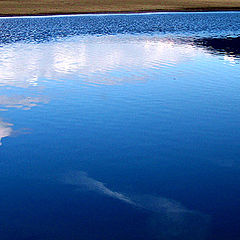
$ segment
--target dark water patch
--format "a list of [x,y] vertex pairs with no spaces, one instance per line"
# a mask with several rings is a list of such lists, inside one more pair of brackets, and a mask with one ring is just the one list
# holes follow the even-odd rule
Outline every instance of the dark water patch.
[[214,54],[217,54],[226,55],[238,58],[240,57],[240,37],[234,37],[236,38],[231,37],[228,37],[224,38],[207,38],[199,39],[195,40],[195,44],[198,46],[202,46]]

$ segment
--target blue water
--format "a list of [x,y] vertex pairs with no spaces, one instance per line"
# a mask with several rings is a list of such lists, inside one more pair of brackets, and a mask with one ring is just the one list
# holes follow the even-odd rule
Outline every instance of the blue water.
[[141,240],[240,240],[240,107],[240,12],[216,13],[198,13],[111,15],[21,18],[0,18],[0,236],[1,240]]

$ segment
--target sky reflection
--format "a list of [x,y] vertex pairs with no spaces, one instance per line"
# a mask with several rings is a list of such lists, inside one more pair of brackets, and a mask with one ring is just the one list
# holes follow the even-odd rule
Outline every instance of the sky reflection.
[[[107,20],[101,24],[104,28],[85,35],[78,34],[81,26],[87,30],[88,26],[78,19],[66,17],[51,24],[47,18],[34,25],[37,19],[15,22],[15,29],[8,21],[0,46],[0,124],[1,160],[1,199],[0,210],[6,229],[0,232],[0,236],[6,235],[7,239],[70,239],[111,239],[120,240],[171,239],[198,240],[212,239],[225,240],[224,233],[237,235],[230,240],[239,240],[239,190],[239,158],[239,69],[235,55],[228,54],[219,55],[219,48],[210,41],[194,41],[195,36],[205,29],[214,14],[207,15],[201,28],[195,24],[200,18],[194,14],[187,16],[187,25],[178,34],[185,34],[185,29],[195,29],[194,36],[187,38],[174,33],[176,24],[183,24],[177,16],[173,17],[174,24],[165,19],[149,17],[151,31],[165,31],[160,26],[162,22],[174,34],[147,34],[145,20],[135,22],[137,31],[131,35],[131,28],[121,34],[103,36],[105,31],[119,29],[119,20],[117,15],[112,26]],[[6,142],[2,139],[15,134],[15,129],[31,129],[31,134]],[[129,15],[129,21],[122,20],[126,27],[131,26],[133,22]],[[228,24],[231,16],[220,21]],[[219,21],[213,19],[214,26],[219,26]],[[93,28],[96,22],[91,21]],[[140,27],[145,22],[145,27]]]
[[[113,85],[129,82],[137,81],[144,82],[159,76],[167,76],[172,78],[188,68],[188,64],[197,59],[206,58],[213,56],[209,51],[198,44],[190,41],[184,41],[174,38],[166,37],[126,35],[118,35],[114,36],[79,36],[63,39],[60,41],[44,42],[40,44],[19,42],[11,44],[6,44],[1,47],[0,63],[0,85],[4,90],[2,95],[0,95],[0,111],[6,111],[14,108],[16,109],[29,110],[40,103],[48,103],[47,99],[41,97],[43,91],[34,96],[32,89],[39,91],[49,87],[50,82],[65,80],[76,80],[88,85],[94,84]],[[15,89],[25,89],[24,95],[18,94],[11,95],[7,89]],[[2,124],[2,134],[5,138],[11,131]],[[224,60],[231,64],[235,64],[235,58],[226,55]]]

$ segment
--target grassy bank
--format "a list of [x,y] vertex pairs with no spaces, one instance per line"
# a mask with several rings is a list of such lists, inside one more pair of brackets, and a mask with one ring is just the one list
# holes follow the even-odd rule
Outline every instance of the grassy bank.
[[0,16],[35,15],[62,14],[79,13],[95,13],[118,12],[135,12],[158,11],[207,11],[230,10],[240,10],[240,0],[0,0]]

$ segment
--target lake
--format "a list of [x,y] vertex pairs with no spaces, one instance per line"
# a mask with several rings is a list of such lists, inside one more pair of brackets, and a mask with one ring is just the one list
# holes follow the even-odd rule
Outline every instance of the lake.
[[100,15],[44,17],[0,18],[0,240],[6,240],[147,240],[240,240],[240,234],[240,65],[240,12],[179,13]]

